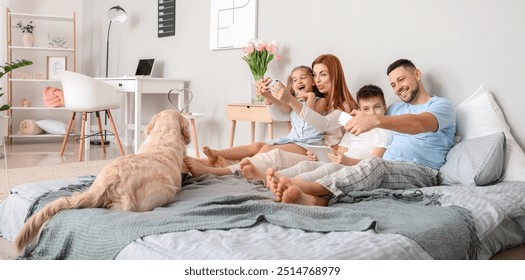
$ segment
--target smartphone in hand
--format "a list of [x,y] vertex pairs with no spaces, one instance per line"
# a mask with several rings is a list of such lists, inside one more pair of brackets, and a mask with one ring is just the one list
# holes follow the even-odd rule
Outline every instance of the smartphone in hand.
[[349,114],[345,112],[341,112],[341,113],[338,119],[338,123],[343,126],[345,126],[346,123],[352,119],[352,116]]

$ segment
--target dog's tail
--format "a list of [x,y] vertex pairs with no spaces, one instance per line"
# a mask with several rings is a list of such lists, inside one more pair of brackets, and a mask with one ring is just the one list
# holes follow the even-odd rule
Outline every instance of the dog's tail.
[[44,224],[60,211],[69,209],[84,208],[92,207],[90,208],[104,207],[102,202],[101,195],[90,191],[87,191],[83,193],[76,193],[69,197],[63,197],[49,203],[43,208],[31,217],[24,225],[16,237],[14,242],[15,248],[18,253],[22,253],[24,249],[34,247],[38,242],[38,237]]

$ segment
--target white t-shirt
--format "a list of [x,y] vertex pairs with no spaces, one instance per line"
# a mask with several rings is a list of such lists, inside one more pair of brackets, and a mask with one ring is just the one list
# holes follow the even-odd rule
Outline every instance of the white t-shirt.
[[371,152],[377,147],[386,148],[389,146],[392,138],[392,134],[391,131],[379,128],[376,128],[369,131],[359,134],[361,135],[356,136],[348,132],[345,133],[339,145],[349,149],[345,152],[345,156],[360,159],[364,159],[372,156]]

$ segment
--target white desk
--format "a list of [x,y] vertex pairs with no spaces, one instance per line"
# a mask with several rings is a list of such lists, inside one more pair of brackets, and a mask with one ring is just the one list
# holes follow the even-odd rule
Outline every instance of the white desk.
[[[165,78],[128,77],[118,77],[116,78],[96,78],[114,86],[120,92],[132,93],[134,98],[134,107],[132,112],[131,109],[131,98],[128,94],[125,99],[124,110],[124,119],[126,123],[126,127],[124,131],[124,135],[126,146],[130,145],[129,129],[134,131],[133,140],[134,152],[137,153],[141,143],[141,124],[142,126],[141,113],[142,95],[147,94],[167,94],[171,89],[173,94],[178,94],[178,109],[182,110],[186,104],[185,95],[183,89],[185,88],[187,81],[175,79]],[[130,119],[130,114],[134,115],[133,120]]]

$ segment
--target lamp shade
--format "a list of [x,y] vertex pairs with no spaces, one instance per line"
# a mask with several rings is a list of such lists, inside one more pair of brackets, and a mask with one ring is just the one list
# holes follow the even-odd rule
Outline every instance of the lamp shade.
[[123,22],[127,19],[127,15],[125,11],[122,7],[118,6],[114,6],[109,9],[107,13],[108,17],[110,20],[111,21],[119,22]]

